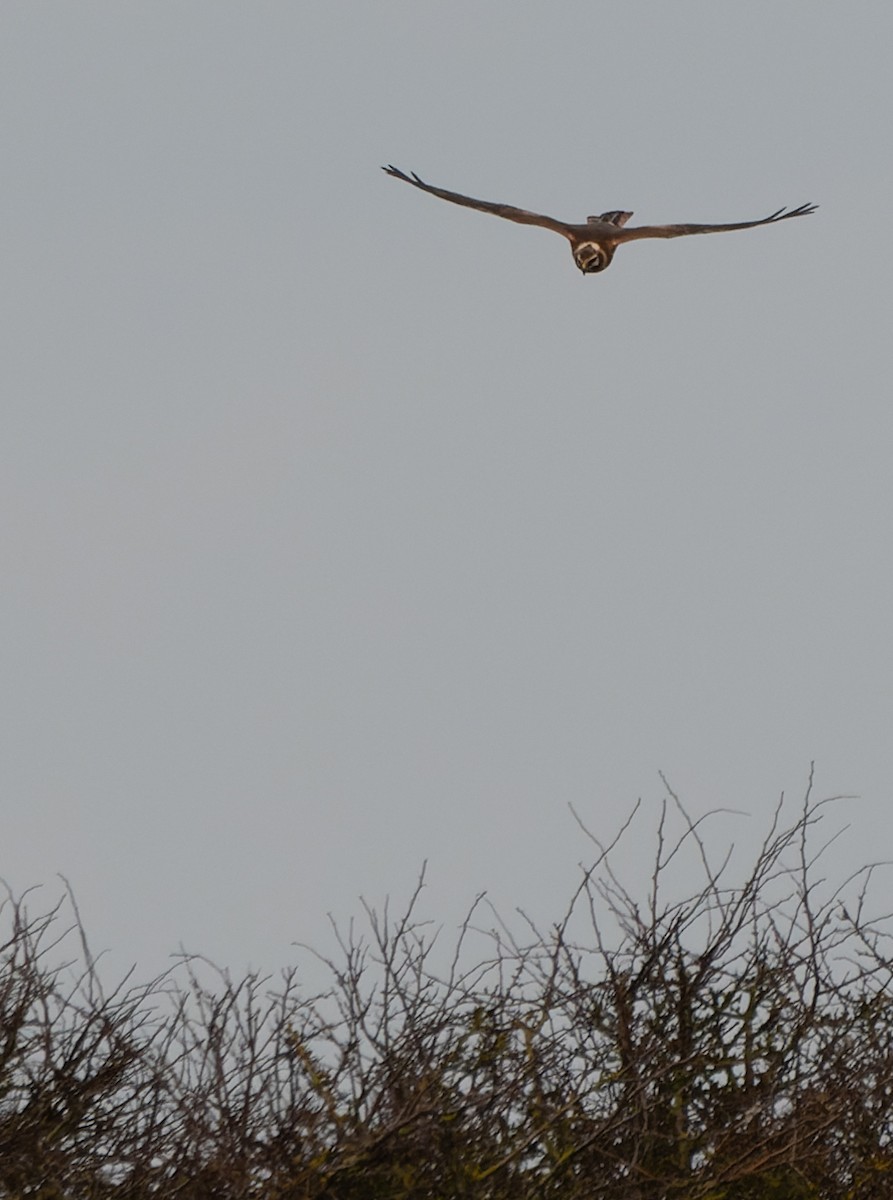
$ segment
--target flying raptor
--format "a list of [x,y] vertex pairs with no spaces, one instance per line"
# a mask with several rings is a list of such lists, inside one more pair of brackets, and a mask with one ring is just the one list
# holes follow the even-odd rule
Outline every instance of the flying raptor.
[[805,204],[788,211],[783,208],[760,220],[726,224],[674,224],[625,227],[633,213],[615,210],[588,217],[584,224],[572,224],[505,204],[483,201],[427,184],[413,173],[408,175],[390,164],[382,169],[388,174],[445,200],[499,216],[519,223],[544,227],[564,236],[570,243],[575,263],[583,274],[599,273],[610,265],[618,245],[624,242],[648,238],[671,238],[696,234],[748,229],[810,214],[816,210],[817,205]]

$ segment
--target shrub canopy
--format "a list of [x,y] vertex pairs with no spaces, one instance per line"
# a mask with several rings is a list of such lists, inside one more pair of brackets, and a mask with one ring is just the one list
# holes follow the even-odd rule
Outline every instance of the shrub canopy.
[[828,802],[813,801],[810,790],[793,818],[780,803],[750,868],[734,883],[730,854],[714,862],[707,848],[705,818],[693,821],[671,791],[656,823],[649,882],[637,896],[615,870],[616,849],[642,815],[637,810],[609,846],[580,827],[594,855],[560,921],[544,931],[522,916],[521,936],[477,900],[449,951],[417,914],[423,880],[401,916],[365,908],[363,931],[336,932],[338,951],[324,960],[331,984],[319,995],[304,994],[292,969],[275,981],[252,973],[238,980],[193,958],[147,984],[104,985],[69,893],[51,911],[32,916],[28,897],[7,897],[0,953],[0,1196],[59,1200],[171,1198],[186,1200],[408,1200],[418,1197],[458,1200],[885,1200],[893,1194],[893,995],[886,923],[868,912],[872,868],[829,884],[817,876]]

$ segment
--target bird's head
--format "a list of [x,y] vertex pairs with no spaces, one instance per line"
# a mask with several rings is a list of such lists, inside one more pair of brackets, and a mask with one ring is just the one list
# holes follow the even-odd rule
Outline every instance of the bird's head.
[[613,256],[613,247],[591,241],[585,241],[574,247],[573,252],[575,263],[584,274],[597,273],[605,269],[609,266]]

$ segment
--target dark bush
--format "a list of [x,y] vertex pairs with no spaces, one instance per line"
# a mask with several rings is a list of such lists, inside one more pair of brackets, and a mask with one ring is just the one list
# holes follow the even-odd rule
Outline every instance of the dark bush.
[[[322,995],[302,995],[293,970],[276,982],[250,974],[238,981],[194,958],[144,986],[128,977],[111,989],[103,985],[69,894],[47,914],[31,916],[28,896],[5,901],[0,965],[0,1196],[46,1200],[109,1198],[400,1200],[416,1197],[501,1200],[881,1200],[893,1195],[893,1001],[886,924],[868,913],[871,867],[831,886],[815,875],[827,802],[814,802],[810,792],[791,821],[781,803],[744,881],[730,882],[731,856],[714,863],[706,845],[704,819],[692,821],[672,792],[657,822],[649,880],[637,896],[615,871],[616,847],[640,815],[635,811],[617,839],[597,851],[561,921],[544,933],[524,918],[522,937],[477,902],[448,955],[416,913],[422,882],[401,917],[365,909],[365,934],[336,932],[338,951],[324,961],[332,984]],[[674,898],[667,891],[691,875],[692,856],[699,866],[700,881]],[[477,928],[485,914],[495,929]]]

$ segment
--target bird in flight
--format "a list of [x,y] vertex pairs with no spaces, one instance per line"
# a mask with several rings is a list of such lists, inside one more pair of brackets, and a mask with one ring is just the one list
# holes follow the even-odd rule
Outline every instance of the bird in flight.
[[810,214],[816,210],[817,205],[805,204],[788,211],[782,208],[765,218],[753,221],[725,224],[674,224],[625,227],[633,213],[614,210],[590,217],[582,224],[568,223],[506,204],[483,201],[427,184],[413,173],[408,175],[390,164],[382,169],[388,174],[442,199],[499,216],[518,223],[544,227],[564,236],[570,243],[575,263],[583,274],[600,273],[610,265],[618,245],[624,242],[649,238],[671,238],[696,234],[748,229]]

